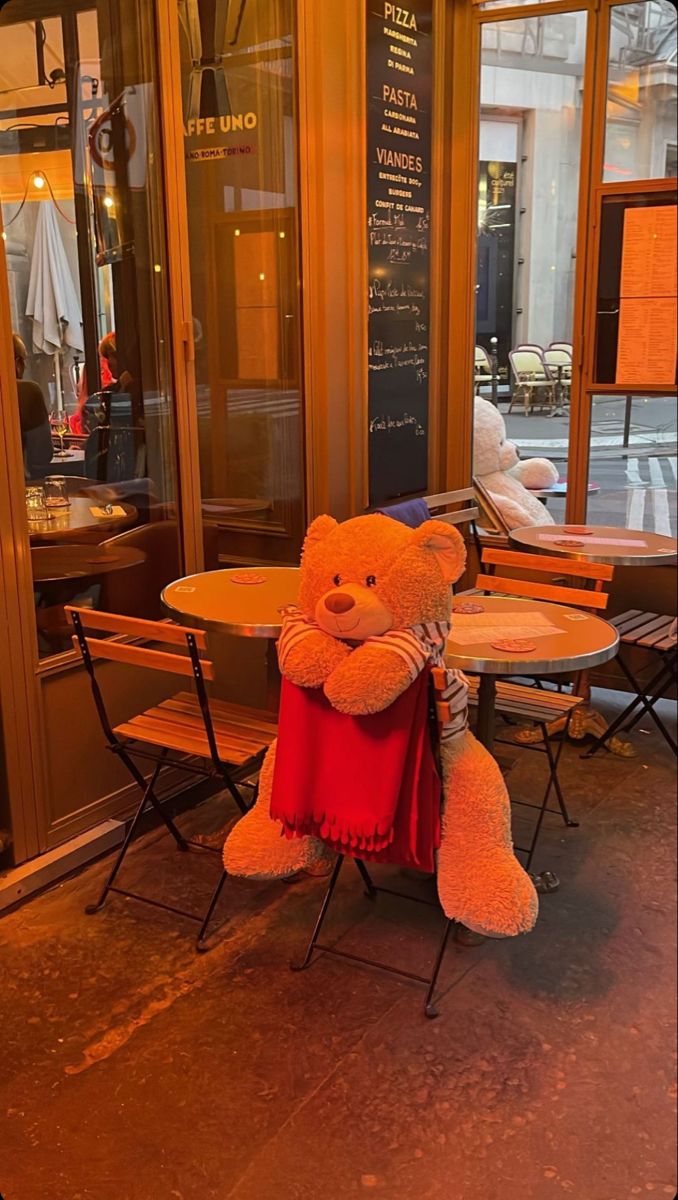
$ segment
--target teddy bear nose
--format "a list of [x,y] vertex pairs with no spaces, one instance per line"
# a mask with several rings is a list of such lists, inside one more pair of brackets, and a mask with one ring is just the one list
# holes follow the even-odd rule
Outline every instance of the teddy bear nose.
[[346,593],[338,592],[332,592],[325,600],[325,606],[332,614],[342,614],[351,610],[355,605],[355,601],[353,597]]

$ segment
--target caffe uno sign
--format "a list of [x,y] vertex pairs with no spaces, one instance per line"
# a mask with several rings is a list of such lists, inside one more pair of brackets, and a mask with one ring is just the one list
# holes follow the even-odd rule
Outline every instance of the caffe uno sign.
[[187,144],[186,149],[186,156],[189,161],[208,161],[256,153],[256,142],[224,142],[223,138],[235,134],[257,130],[258,118],[255,112],[249,111],[244,113],[231,113],[226,115],[190,118],[185,121],[184,133]]

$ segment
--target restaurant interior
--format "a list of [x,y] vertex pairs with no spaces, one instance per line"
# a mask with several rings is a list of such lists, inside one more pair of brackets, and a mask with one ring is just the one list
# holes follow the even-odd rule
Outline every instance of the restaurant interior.
[[676,1195],[675,759],[678,668],[677,345],[678,16],[672,0],[180,0],[8,0],[0,6],[0,932],[2,1030],[0,1200],[337,1200],[372,1193],[391,1200],[625,1200]]

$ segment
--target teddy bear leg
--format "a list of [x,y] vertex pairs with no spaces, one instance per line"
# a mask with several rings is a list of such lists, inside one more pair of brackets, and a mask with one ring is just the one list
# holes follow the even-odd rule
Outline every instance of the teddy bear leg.
[[225,841],[223,852],[223,864],[228,873],[235,876],[258,879],[276,879],[288,877],[303,869],[315,872],[326,856],[324,844],[316,838],[308,837],[289,839],[283,836],[280,824],[270,818],[270,801],[275,761],[276,742],[270,746],[262,765],[259,781],[259,791],[256,803],[237,823]]
[[538,909],[538,899],[533,883],[514,855],[511,838],[509,797],[499,768],[490,754],[469,732],[442,748],[444,799],[441,846],[438,855],[438,893],[444,913],[473,931],[487,936],[502,937],[527,932],[535,925]]

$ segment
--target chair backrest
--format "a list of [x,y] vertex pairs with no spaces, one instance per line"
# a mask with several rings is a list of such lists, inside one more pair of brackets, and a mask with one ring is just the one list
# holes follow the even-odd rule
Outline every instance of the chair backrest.
[[[197,670],[206,681],[214,678],[213,662],[201,656],[207,649],[206,634],[202,631],[179,626],[166,622],[148,620],[67,605],[64,610],[71,617],[75,630],[73,644],[80,650],[89,673],[93,670],[92,659],[107,659],[133,666],[142,667],[194,678]],[[104,638],[89,637],[84,633],[88,629],[188,649],[188,656],[171,651],[150,649],[146,646]]]
[[[450,524],[461,525],[471,522],[475,522],[480,516],[480,511],[477,505],[474,487],[423,497],[432,517]],[[443,511],[451,507],[453,511]]]
[[566,349],[551,347],[544,352],[544,360],[548,366],[558,366],[558,365],[571,367],[572,363],[572,356]]
[[494,501],[490,493],[485,487],[481,476],[473,476],[473,489],[480,512],[480,520],[484,530],[493,535],[508,539],[510,528],[499,508]]
[[514,349],[519,351],[523,350],[536,352],[538,355],[543,356],[543,349],[541,345],[533,343],[519,343]]
[[573,347],[572,343],[566,342],[551,342],[549,348],[553,350],[565,350],[572,358],[573,352]]
[[[543,600],[592,610],[605,611],[609,597],[603,590],[603,584],[611,581],[614,574],[614,567],[608,564],[569,560],[557,557],[486,547],[482,554],[482,564],[491,568],[491,573],[479,572],[475,584],[476,588],[488,592]],[[515,578],[506,573],[511,569],[546,576],[543,580]],[[590,589],[579,586],[565,586],[553,580],[563,578],[579,581],[587,580],[593,585]],[[502,568],[502,574],[497,574],[497,568]]]
[[535,379],[549,379],[547,373],[541,350],[531,349],[518,349],[509,351],[509,357],[514,374],[519,381],[524,378]]
[[490,358],[484,347],[476,345],[474,353],[474,363],[476,372],[481,371],[491,375],[492,371],[492,366]]

